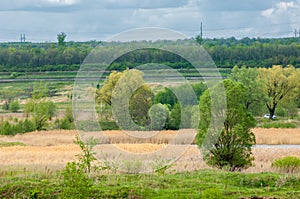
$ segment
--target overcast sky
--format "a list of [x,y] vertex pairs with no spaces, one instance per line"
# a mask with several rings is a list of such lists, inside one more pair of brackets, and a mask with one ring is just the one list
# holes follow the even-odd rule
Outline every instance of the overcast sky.
[[21,33],[26,34],[26,40],[34,42],[41,41],[56,41],[56,37],[59,32],[66,32],[68,41],[105,40],[112,35],[134,28],[151,27],[169,28],[183,33],[190,37],[194,37],[199,34],[200,22],[203,22],[203,36],[206,38],[225,38],[233,36],[237,38],[248,37],[290,37],[294,35],[294,29],[300,29],[300,0],[290,0],[286,1],[282,0],[0,0],[0,42],[13,41],[18,41]]

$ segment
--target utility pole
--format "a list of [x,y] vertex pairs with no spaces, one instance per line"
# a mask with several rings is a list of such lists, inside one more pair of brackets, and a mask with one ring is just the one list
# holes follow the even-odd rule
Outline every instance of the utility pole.
[[[295,39],[297,36],[298,33],[296,28],[294,33],[295,35]],[[300,33],[299,32],[299,34],[300,34]]]

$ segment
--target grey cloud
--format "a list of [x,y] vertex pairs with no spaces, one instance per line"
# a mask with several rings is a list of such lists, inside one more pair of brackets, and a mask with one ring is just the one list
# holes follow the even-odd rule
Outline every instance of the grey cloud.
[[8,1],[0,1],[0,11],[27,11],[50,12],[70,12],[78,10],[83,10],[106,9],[117,9],[121,10],[128,9],[144,9],[167,8],[171,8],[185,6],[188,2],[188,0],[127,0],[69,0],[12,0]]
[[[289,35],[288,31],[300,27],[299,16],[300,11],[299,7],[291,8],[285,11],[279,12],[275,11],[280,0],[245,0],[241,1],[235,0],[228,0],[224,1],[216,0],[75,0],[66,0],[72,3],[59,2],[59,0],[12,0],[8,1],[0,1],[0,19],[0,41],[18,40],[20,33],[25,33],[29,41],[56,41],[56,34],[63,31],[67,33],[67,40],[102,40],[107,38],[111,35],[130,29],[145,27],[160,27],[173,29],[184,33],[191,37],[199,33],[200,22],[203,22],[203,31],[205,37],[229,37],[233,36],[237,37],[272,36]],[[261,14],[269,9],[275,9],[273,15],[266,17]],[[299,5],[300,0],[296,0],[294,5]]]
[[226,0],[222,1],[218,0],[196,0],[194,1],[198,2],[198,6],[201,7],[201,10],[208,11],[225,11],[229,12],[236,11],[258,11],[266,9],[270,7],[271,7],[274,2],[274,0],[264,0],[260,1],[256,0],[242,0],[244,1],[236,0]]

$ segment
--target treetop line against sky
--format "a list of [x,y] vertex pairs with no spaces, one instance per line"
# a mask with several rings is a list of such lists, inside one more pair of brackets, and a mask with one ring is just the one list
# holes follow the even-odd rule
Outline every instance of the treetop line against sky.
[[20,34],[26,34],[26,41],[36,42],[55,41],[58,33],[64,32],[68,35],[67,41],[76,41],[105,40],[110,36],[129,29],[148,27],[159,27],[172,29],[183,33],[190,37],[194,37],[200,32],[200,22],[203,22],[203,38],[225,38],[233,36],[237,38],[250,37],[291,37],[295,35],[295,28],[298,32],[300,28],[300,0],[245,0],[241,1],[237,0],[226,0],[222,1],[218,0],[2,0],[0,4],[0,42],[15,41],[20,41]]

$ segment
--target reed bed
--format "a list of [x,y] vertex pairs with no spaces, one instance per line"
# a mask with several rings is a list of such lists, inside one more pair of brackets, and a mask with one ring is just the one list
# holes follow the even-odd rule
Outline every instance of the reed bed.
[[[49,170],[53,171],[60,170],[64,167],[67,162],[75,160],[77,154],[81,152],[79,147],[72,143],[76,135],[76,131],[62,131],[50,131],[34,132],[21,135],[11,136],[0,136],[0,142],[20,142],[26,144],[26,146],[22,146],[0,147],[0,172],[13,170],[16,169],[21,170],[42,171]],[[129,132],[125,133],[120,131],[105,131],[99,134],[95,133],[92,134],[94,138],[106,136],[97,145],[97,150],[103,150],[112,145],[121,150],[134,153],[150,153],[164,149],[167,145],[171,144],[174,148],[178,147],[178,149],[185,144],[191,135],[195,136],[195,131],[189,130],[185,130],[178,139],[176,143],[173,138],[179,135],[177,131],[145,132]],[[272,162],[276,159],[288,156],[295,156],[300,157],[300,147],[254,147],[253,152],[255,158],[254,165],[244,172],[260,172],[275,171],[271,166]],[[300,144],[300,133],[299,129],[267,129],[257,128],[253,130],[257,138],[257,144]],[[196,145],[190,145],[187,149],[174,164],[171,169],[178,172],[183,171],[191,171],[205,168],[209,168],[204,162],[200,151]],[[89,137],[90,133],[81,133],[82,138]]]
[[254,128],[253,131],[256,137],[256,143],[259,144],[268,144],[272,145],[289,144],[294,144],[299,145],[300,143],[300,128],[290,129],[286,129],[268,128],[270,129],[262,128]]
[[[160,144],[195,144],[194,138],[197,132],[191,129],[184,129],[180,131],[165,130],[163,131],[122,131],[118,130],[98,132],[90,132],[86,133],[80,132],[79,135],[84,138],[92,137],[99,140],[98,144],[141,144],[145,143]],[[46,131],[34,132],[12,136],[0,136],[0,142],[21,142],[27,145],[34,146],[54,146],[66,144],[72,144],[77,132],[76,130],[55,130],[51,131]],[[284,144],[293,144],[300,145],[300,128],[292,129],[279,129],[271,128],[269,129],[259,128],[252,129],[256,137],[256,144],[269,144],[273,145]]]

